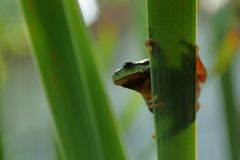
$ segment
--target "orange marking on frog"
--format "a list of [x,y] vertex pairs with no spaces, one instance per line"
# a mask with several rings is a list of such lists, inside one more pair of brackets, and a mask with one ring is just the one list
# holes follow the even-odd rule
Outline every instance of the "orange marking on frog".
[[[198,99],[200,95],[201,89],[200,85],[206,81],[207,77],[207,71],[198,54],[198,46],[196,49],[196,65],[197,81],[197,87],[196,85],[197,89],[196,98]],[[200,104],[201,103],[197,102],[196,110],[198,111],[200,108]]]
[[196,56],[196,67],[197,71],[196,69],[197,75],[197,79],[201,82],[199,83],[204,83],[206,81],[207,77],[207,71],[200,58],[198,54]]

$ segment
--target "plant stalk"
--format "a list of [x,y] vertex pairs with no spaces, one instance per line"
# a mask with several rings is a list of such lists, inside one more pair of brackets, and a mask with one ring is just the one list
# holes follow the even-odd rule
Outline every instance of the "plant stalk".
[[151,47],[150,51],[151,67],[152,91],[155,98],[155,102],[158,106],[158,108],[154,110],[154,116],[157,139],[156,138],[158,157],[159,160],[194,160],[196,157],[196,78],[196,50],[194,46],[196,43],[196,0],[167,0],[148,0],[147,3],[148,25],[148,38],[151,39]]

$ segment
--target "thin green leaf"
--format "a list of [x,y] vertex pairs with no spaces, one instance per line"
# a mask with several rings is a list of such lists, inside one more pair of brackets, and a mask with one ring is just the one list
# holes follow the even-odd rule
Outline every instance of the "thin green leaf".
[[30,36],[35,53],[35,57],[38,64],[39,68],[49,101],[50,107],[58,137],[59,146],[64,159],[74,160],[83,159],[124,159],[124,155],[120,143],[114,124],[109,105],[105,96],[103,88],[101,84],[97,70],[92,57],[92,53],[87,35],[88,34],[82,18],[76,1],[56,0],[48,1],[44,0],[40,1],[36,0],[21,0],[22,8],[28,27]]
[[[0,121],[0,160],[3,160],[3,151],[2,136],[2,121]],[[1,102],[2,98],[2,87],[0,87],[0,114],[2,114],[2,100]]]
[[233,27],[235,28],[232,28],[227,32],[223,41],[219,48],[219,50],[218,55],[216,59],[216,63],[214,65],[213,70],[213,74],[223,74],[229,67],[235,56],[237,52],[236,52],[239,47],[240,41],[240,34],[238,30],[238,27]]
[[[80,65],[83,64],[87,72],[85,72],[87,80],[88,86],[89,87],[87,91],[92,91],[89,94],[93,103],[94,109],[93,111],[97,121],[95,122],[98,126],[99,131],[99,135],[101,138],[101,143],[106,159],[124,159],[124,155],[122,150],[118,136],[114,127],[114,122],[110,108],[105,94],[99,78],[99,74],[95,65],[93,57],[92,58],[91,48],[89,44],[89,39],[86,33],[87,33],[80,11],[76,0],[63,0],[63,2],[69,28],[71,28],[70,33],[74,49],[75,49],[76,53],[81,53],[76,55],[77,59],[79,62],[79,71],[83,66]],[[99,95],[103,96],[100,99]],[[94,83],[91,81],[94,80]]]
[[232,78],[231,67],[226,70],[226,71],[222,76],[221,83],[223,91],[225,116],[226,118],[227,129],[230,147],[231,160],[239,160],[240,140],[239,136],[240,132],[239,127],[239,117],[238,115],[236,102],[234,98],[234,90]]

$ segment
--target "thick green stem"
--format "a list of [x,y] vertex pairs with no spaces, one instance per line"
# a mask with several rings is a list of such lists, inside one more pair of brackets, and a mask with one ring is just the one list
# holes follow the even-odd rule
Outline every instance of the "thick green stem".
[[196,0],[170,0],[166,1],[162,0],[147,0],[148,18],[148,37],[155,41],[152,43],[151,64],[151,71],[153,96],[157,97],[156,103],[160,104],[160,108],[154,110],[154,115],[157,138],[157,143],[158,159],[165,160],[194,160],[196,156],[195,145],[196,137],[195,133],[196,103],[196,52],[194,48],[194,45],[196,41]]

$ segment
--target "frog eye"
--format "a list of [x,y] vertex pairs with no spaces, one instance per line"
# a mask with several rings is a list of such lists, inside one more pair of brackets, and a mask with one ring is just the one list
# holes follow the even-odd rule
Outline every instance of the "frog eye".
[[129,68],[134,66],[134,63],[130,61],[128,61],[124,63],[123,67],[125,68]]

